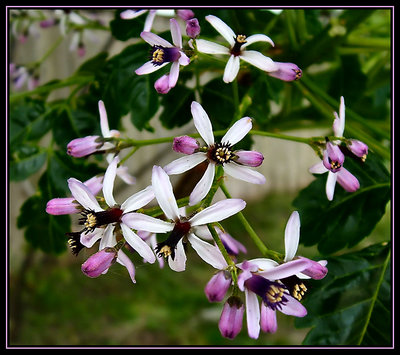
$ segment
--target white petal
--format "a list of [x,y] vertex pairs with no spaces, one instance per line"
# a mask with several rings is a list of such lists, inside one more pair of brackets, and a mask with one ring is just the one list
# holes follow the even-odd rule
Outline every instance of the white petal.
[[223,21],[219,18],[215,16],[211,15],[209,15],[204,18],[224,37],[227,40],[231,47],[235,44],[236,35],[230,27]]
[[324,165],[322,161],[321,161],[317,163],[316,164],[309,168],[309,172],[315,174],[322,174],[327,172],[328,171],[329,171]]
[[344,98],[342,95],[340,99],[339,116],[342,122],[343,129],[344,131],[345,121],[345,105]]
[[[257,272],[260,272],[269,270],[279,265],[277,262],[271,259],[263,258],[258,258],[254,259],[248,260],[249,263],[256,265],[258,269]],[[239,263],[238,265],[237,263],[237,267],[241,268],[241,267],[243,263]]]
[[232,162],[229,163],[224,165],[224,172],[233,177],[244,181],[256,184],[264,184],[266,180],[264,176],[260,173],[246,166],[242,166]]
[[240,58],[237,56],[231,55],[227,63],[224,71],[223,80],[225,83],[229,83],[233,81],[235,79],[240,68]]
[[174,46],[167,41],[155,34],[151,32],[143,31],[140,35],[142,38],[143,39],[152,46],[159,45],[159,46],[168,47],[170,48]]
[[159,219],[140,213],[131,212],[122,216],[122,222],[131,228],[137,230],[145,231],[153,233],[165,233],[170,231],[174,228],[174,224],[163,220]]
[[187,258],[185,252],[182,239],[181,239],[178,243],[176,247],[174,261],[169,255],[168,259],[168,262],[169,266],[172,270],[177,272],[181,272],[185,270],[186,262]]
[[180,174],[189,170],[196,166],[202,162],[207,158],[206,153],[200,152],[189,155],[185,156],[184,156],[173,161],[167,165],[163,168],[165,172],[169,175],[171,175]]
[[94,243],[98,241],[99,239],[103,237],[104,232],[104,228],[96,228],[93,232],[85,233],[81,233],[80,239],[80,243],[84,245],[85,247],[90,248],[94,245]]
[[149,203],[149,202],[155,198],[152,186],[149,186],[145,188],[145,189],[138,192],[128,198],[121,206],[121,208],[124,212],[125,213],[137,210],[143,207]]
[[256,35],[252,35],[246,38],[246,42],[241,46],[241,50],[242,49],[253,43],[258,42],[267,42],[274,46],[274,43],[271,38],[263,34],[254,34]]
[[177,61],[172,63],[170,71],[168,78],[168,86],[171,88],[175,87],[176,84],[179,76],[179,62]]
[[300,259],[296,259],[282,264],[274,268],[267,270],[258,272],[258,276],[259,275],[270,280],[275,280],[285,278],[296,274],[306,269],[310,264],[310,260],[305,258]]
[[242,118],[236,122],[234,124],[226,133],[223,137],[221,141],[221,143],[228,143],[232,145],[233,145],[242,140],[251,129],[252,127],[252,119],[249,117],[244,117]]
[[123,19],[132,19],[137,17],[143,14],[149,10],[133,10],[129,9],[120,13],[120,17]]
[[197,39],[196,42],[197,50],[202,53],[211,54],[222,54],[229,55],[230,53],[229,48],[226,47],[216,43],[210,41],[199,39]]
[[155,255],[152,250],[147,244],[145,241],[144,241],[137,235],[126,225],[124,223],[120,223],[120,226],[122,230],[123,235],[127,243],[143,257],[144,259],[150,263],[154,263],[155,261]]
[[100,116],[100,124],[102,135],[102,136],[106,138],[111,137],[108,121],[108,119],[104,103],[101,99],[98,103],[99,112]]
[[147,62],[137,69],[136,68],[135,73],[138,75],[142,75],[151,73],[156,71],[170,63],[168,62],[166,62],[160,65],[155,65],[150,61]]
[[246,202],[240,199],[225,199],[217,202],[194,215],[189,221],[191,224],[191,226],[197,226],[215,222],[220,221],[229,217],[244,209],[246,205]]
[[157,11],[155,10],[150,10],[149,13],[146,18],[144,26],[143,31],[151,31],[151,30],[154,20]]
[[196,251],[199,256],[206,262],[218,270],[224,270],[228,265],[225,260],[220,251],[216,246],[206,242],[197,237],[194,234],[190,234],[188,239],[192,246]]
[[280,310],[283,314],[299,317],[303,317],[307,315],[307,309],[298,301],[292,297],[286,294],[285,293],[285,298],[289,301],[284,304]]
[[278,70],[278,66],[275,63],[271,58],[265,56],[259,52],[255,51],[247,50],[245,52],[244,50],[240,56],[240,58],[243,60],[260,69],[264,71],[271,72]]
[[108,206],[111,207],[115,206],[117,204],[113,196],[113,191],[114,183],[116,175],[117,165],[119,163],[119,159],[117,155],[109,165],[105,173],[103,183],[103,195]]
[[78,180],[74,178],[70,178],[68,181],[68,185],[72,195],[78,203],[88,210],[92,210],[96,212],[103,211],[103,210],[98,203],[95,197],[91,192],[88,187]]
[[300,233],[300,219],[298,211],[294,211],[291,215],[287,223],[285,230],[285,255],[284,262],[292,260],[296,254],[298,248]]
[[154,166],[152,170],[152,184],[154,193],[158,203],[168,219],[173,220],[179,219],[179,213],[177,204],[169,177],[165,171],[159,166]]
[[116,239],[113,232],[114,232],[114,228],[116,227],[110,224],[105,228],[104,233],[102,238],[100,241],[99,246],[99,250],[101,250],[105,248],[106,247],[113,247],[116,243]]
[[329,201],[332,201],[334,196],[334,194],[337,178],[337,174],[334,173],[330,171],[328,172],[328,176],[326,184],[326,194]]
[[212,185],[214,179],[215,171],[215,164],[211,163],[209,163],[202,177],[196,185],[189,197],[189,205],[192,206],[197,204],[198,203],[206,196],[210,189]]
[[257,295],[246,288],[245,289],[246,311],[247,324],[248,334],[250,338],[257,339],[260,331],[260,309],[257,297]]
[[214,144],[214,138],[212,125],[208,115],[201,105],[197,101],[193,101],[191,105],[191,111],[193,118],[194,124],[197,130],[207,145],[210,146]]
[[180,65],[185,66],[189,64],[190,64],[190,59],[185,53],[181,51],[180,53],[180,57],[179,57],[178,61]]
[[172,39],[173,44],[177,47],[180,48],[182,48],[182,37],[180,27],[178,22],[173,18],[171,18],[170,21],[170,28]]
[[134,265],[129,257],[121,250],[119,250],[117,256],[117,262],[118,262],[124,266],[125,266],[128,271],[128,272],[133,283],[136,283],[135,276],[135,269]]
[[121,166],[117,168],[117,172],[116,172],[119,177],[120,178],[127,184],[131,185],[136,183],[136,178],[133,176],[128,172],[128,168],[125,166]]

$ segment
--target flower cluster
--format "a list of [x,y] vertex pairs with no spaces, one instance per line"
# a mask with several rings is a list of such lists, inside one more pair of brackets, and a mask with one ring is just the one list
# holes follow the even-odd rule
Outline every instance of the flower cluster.
[[[82,264],[82,272],[92,279],[104,274],[117,262],[126,268],[133,283],[136,283],[136,268],[129,254],[136,252],[148,263],[152,264],[158,259],[162,268],[165,262],[175,272],[185,272],[192,248],[203,261],[217,270],[203,290],[209,302],[224,302],[218,326],[222,336],[233,340],[241,330],[245,312],[249,338],[258,338],[260,331],[272,333],[277,330],[277,311],[296,317],[305,317],[308,311],[301,302],[307,291],[307,279],[321,280],[328,272],[326,260],[315,261],[297,254],[300,237],[300,214],[296,211],[292,212],[286,226],[284,235],[285,255],[270,251],[258,258],[243,259],[242,255],[247,253],[246,247],[223,228],[223,221],[244,211],[247,203],[242,199],[230,197],[223,182],[226,175],[247,183],[260,185],[266,182],[265,176],[258,171],[264,160],[263,154],[257,151],[234,148],[253,128],[253,118],[246,116],[234,121],[217,139],[210,117],[198,101],[193,101],[190,107],[194,125],[198,133],[176,137],[172,141],[172,151],[184,155],[163,166],[152,166],[151,180],[146,188],[134,191],[124,202],[118,203],[114,197],[114,185],[117,175],[127,184],[134,185],[136,180],[129,172],[120,153],[123,148],[121,132],[110,129],[104,102],[98,101],[101,134],[75,138],[67,146],[67,154],[76,158],[88,157],[94,154],[104,154],[107,165],[104,176],[96,176],[84,182],[72,177],[67,180],[71,197],[54,198],[47,203],[46,212],[53,215],[75,214],[80,216],[78,230],[66,232],[73,254],[78,255],[83,248],[91,248],[98,242],[98,250]],[[170,64],[170,71],[159,78],[154,85],[158,93],[165,94],[177,85],[180,69],[188,66],[194,57],[202,53],[229,57],[221,79],[227,84],[236,79],[242,61],[252,65],[269,75],[285,81],[298,80],[303,73],[294,63],[276,62],[263,54],[247,48],[254,43],[263,41],[274,47],[274,42],[264,34],[245,35],[237,34],[218,17],[210,15],[205,18],[229,44],[225,46],[200,38],[200,25],[191,10],[179,10],[175,13],[185,22],[189,49],[184,48],[179,21],[174,17],[169,20],[172,43],[151,32],[152,25],[156,15],[174,16],[169,10],[127,10],[120,13],[122,19],[132,19],[146,13],[147,17],[144,29],[139,36],[151,46],[150,59],[134,71],[138,75],[152,73]],[[344,100],[342,96],[338,115],[334,112],[333,137],[320,144],[322,161],[310,168],[311,173],[328,173],[326,193],[329,200],[333,200],[336,181],[348,192],[355,192],[361,186],[356,177],[343,167],[346,150],[364,162],[369,148],[362,142],[343,137],[345,116]],[[176,200],[170,176],[184,173],[203,163],[205,171],[186,198]],[[226,197],[213,203],[216,192],[220,187]]]

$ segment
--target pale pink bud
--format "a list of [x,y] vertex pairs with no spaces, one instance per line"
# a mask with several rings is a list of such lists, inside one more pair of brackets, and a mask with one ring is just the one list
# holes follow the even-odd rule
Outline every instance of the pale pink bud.
[[278,70],[271,72],[267,72],[268,75],[279,79],[285,81],[292,81],[300,79],[302,75],[302,71],[296,64],[292,63],[273,62],[278,66]]
[[178,16],[185,21],[187,21],[193,18],[194,18],[195,15],[193,11],[188,9],[181,9],[176,11]]
[[171,88],[169,85],[169,74],[167,74],[162,76],[158,79],[157,79],[154,85],[154,87],[158,93],[163,94],[165,94],[169,92]]
[[[302,271],[302,274],[306,275],[312,278],[312,279],[319,280],[325,277],[328,271],[328,270],[325,265],[326,265],[326,261],[322,261],[318,262],[311,260],[310,261],[310,267]],[[301,258],[303,257],[298,257]]]
[[221,315],[218,326],[222,336],[231,339],[235,338],[241,330],[242,326],[244,311],[244,304],[238,297],[232,296],[225,302]]
[[198,19],[197,18],[193,18],[191,19],[186,21],[186,34],[191,38],[195,38],[199,35],[201,30]]
[[97,151],[102,145],[102,143],[98,141],[100,137],[98,136],[88,136],[81,138],[77,138],[71,141],[67,146],[67,153],[72,156],[75,157],[83,157],[91,154]]
[[226,273],[225,271],[221,270],[214,275],[207,284],[205,288],[205,293],[209,302],[218,302],[222,301],[226,293],[229,288],[231,283],[231,279],[230,274]]
[[48,201],[46,207],[46,212],[49,214],[54,215],[76,214],[79,211],[78,206],[79,208],[79,204],[73,202],[75,198],[69,197],[71,198],[55,198],[51,200]]
[[250,151],[238,150],[240,151],[235,151],[235,155],[239,158],[236,161],[236,162],[246,166],[257,167],[261,165],[264,159],[263,155],[260,153],[256,151]]
[[117,250],[114,248],[105,248],[89,257],[82,265],[81,269],[84,274],[89,277],[94,278],[98,277],[112,265],[116,261],[117,255]]
[[353,154],[365,160],[368,153],[368,146],[364,143],[358,140],[352,139],[351,138],[350,142],[347,147]]
[[174,138],[173,145],[173,149],[175,152],[182,153],[189,155],[194,153],[200,146],[196,139],[188,136],[182,136]]

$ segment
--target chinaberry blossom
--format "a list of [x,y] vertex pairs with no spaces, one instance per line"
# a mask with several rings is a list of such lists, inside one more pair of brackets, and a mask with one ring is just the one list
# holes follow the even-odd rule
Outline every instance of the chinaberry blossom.
[[[113,187],[117,169],[119,158],[115,157],[108,167],[105,173],[102,190],[104,199],[107,206],[105,209],[100,206],[95,196],[86,185],[74,178],[68,179],[68,185],[74,199],[80,206],[79,210],[82,217],[78,223],[84,227],[80,232],[66,233],[70,236],[69,243],[75,254],[84,247],[90,248],[100,239],[99,250],[110,247],[114,247],[117,243],[115,232],[116,225],[121,230],[124,240],[148,262],[153,263],[155,260],[155,256],[151,248],[134,232],[122,221],[122,217],[144,206],[154,198],[154,194],[151,186],[144,189],[131,196],[119,206],[113,196]],[[133,282],[135,282],[134,275],[134,268],[133,264],[127,256],[119,249],[117,255],[117,261],[127,268]]]
[[[358,179],[347,170],[343,166],[345,158],[340,145],[340,141],[327,141],[323,153],[323,157],[322,161],[312,166],[309,170],[311,173],[320,174],[328,172],[328,176],[326,184],[326,194],[329,201],[333,200],[336,183],[337,181],[347,192],[353,192],[359,189],[360,185]],[[345,126],[345,108],[344,99],[342,95],[339,110],[339,116],[335,111],[334,114],[335,118],[333,124],[333,130],[335,137],[342,137]],[[368,150],[368,148],[363,142],[354,144],[349,144],[348,147],[355,155],[360,154],[365,159]]]
[[277,78],[284,81],[294,81],[300,79],[302,75],[302,71],[297,65],[293,63],[275,62],[275,65],[276,63],[278,69],[276,71],[272,71],[267,73],[269,76]]
[[129,9],[122,11],[120,14],[121,19],[129,20],[132,19],[136,18],[147,13],[147,15],[144,26],[143,31],[151,31],[152,26],[156,15],[170,17],[174,16],[175,12],[174,10],[166,9],[159,9],[157,10],[153,9],[149,10],[145,9],[136,10],[130,9]]
[[189,242],[201,258],[218,269],[224,261],[217,247],[202,240],[196,236],[196,227],[220,221],[231,216],[244,208],[246,204],[242,199],[230,199],[222,200],[202,210],[189,218],[180,214],[169,177],[163,169],[158,166],[154,166],[152,172],[152,185],[154,193],[160,207],[169,221],[164,221],[147,215],[135,213],[129,213],[122,216],[122,222],[131,228],[138,230],[147,231],[154,233],[170,233],[166,240],[157,244],[157,255],[167,257],[170,268],[176,271],[181,271],[185,270],[186,264],[186,254],[184,248],[184,243]]
[[170,63],[172,63],[170,71],[164,79],[162,85],[158,82],[156,88],[160,86],[162,87],[162,91],[167,92],[176,85],[179,75],[180,65],[185,66],[189,64],[190,60],[182,50],[182,40],[181,31],[178,22],[174,19],[170,19],[170,27],[173,45],[171,43],[151,32],[143,31],[140,35],[144,40],[152,46],[150,57],[150,60],[140,67],[134,72],[138,75],[142,75],[151,73],[160,69]]
[[241,34],[237,35],[234,32],[227,24],[217,17],[212,15],[205,16],[205,18],[222,36],[229,44],[229,48],[219,44],[202,39],[197,39],[196,42],[197,50],[203,53],[220,55],[229,55],[229,59],[224,70],[223,81],[230,84],[236,77],[240,68],[240,59],[266,72],[276,72],[281,68],[270,58],[265,56],[257,51],[251,50],[247,50],[248,46],[256,42],[267,42],[274,46],[273,41],[267,36],[263,34],[257,34],[247,37]]
[[190,169],[204,161],[208,161],[208,166],[203,176],[197,184],[190,195],[189,205],[194,205],[201,201],[207,194],[211,187],[215,174],[215,169],[216,165],[223,166],[224,172],[233,177],[241,180],[256,184],[265,184],[265,178],[262,174],[250,168],[258,166],[262,163],[263,157],[261,153],[254,151],[233,150],[232,147],[243,138],[249,132],[252,127],[252,120],[248,117],[244,117],[236,122],[226,133],[218,144],[215,142],[211,122],[207,114],[203,108],[199,103],[194,101],[191,105],[191,110],[193,117],[195,127],[205,142],[207,146],[195,149],[196,143],[189,137],[179,137],[174,140],[174,150],[189,154],[174,161],[165,166],[164,169],[169,175],[180,174]]

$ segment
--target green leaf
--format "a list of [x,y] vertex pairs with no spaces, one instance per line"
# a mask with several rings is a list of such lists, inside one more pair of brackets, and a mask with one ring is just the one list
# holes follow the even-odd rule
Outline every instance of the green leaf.
[[146,17],[147,17],[148,13],[141,15],[136,18],[128,20],[122,19],[121,20],[120,13],[125,10],[117,10],[115,12],[114,19],[110,23],[111,32],[113,36],[117,39],[121,41],[125,41],[132,38],[139,38],[140,34],[143,30]]
[[316,175],[316,180],[300,192],[293,204],[299,211],[301,219],[301,242],[306,246],[318,244],[318,250],[323,254],[330,254],[346,247],[353,247],[370,234],[385,212],[386,207],[391,195],[389,174],[376,155],[370,152],[365,163],[360,162],[349,157],[345,160],[344,166],[357,177],[360,183],[360,189],[352,193],[347,192],[337,183],[333,201],[328,201],[325,192],[327,174]]
[[21,181],[27,178],[38,171],[42,167],[46,160],[47,154],[46,150],[39,147],[27,145],[20,145],[12,154],[10,161],[10,180],[15,181]]
[[303,345],[322,345],[326,346],[335,345],[390,346],[392,342],[392,316],[390,264],[390,244],[382,243],[367,247],[363,250],[334,257],[327,258],[328,262],[327,266],[329,271],[326,277],[321,280],[310,280],[311,289],[302,304],[309,310],[307,316],[303,318],[296,318],[295,322],[296,328],[313,327],[303,341]]

